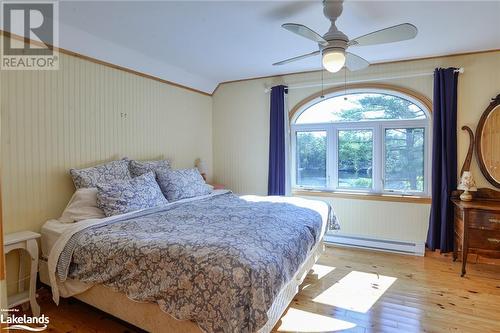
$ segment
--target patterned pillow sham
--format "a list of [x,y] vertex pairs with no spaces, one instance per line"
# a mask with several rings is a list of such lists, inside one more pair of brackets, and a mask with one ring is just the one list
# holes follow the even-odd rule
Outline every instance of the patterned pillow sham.
[[211,191],[205,182],[198,170],[199,169],[194,168],[190,169],[183,169],[163,171],[159,171],[156,175],[158,183],[165,197],[170,201],[174,201],[186,198],[209,194]]
[[168,160],[161,160],[141,161],[131,160],[129,164],[129,169],[132,177],[136,177],[144,174],[148,172],[152,172],[156,173],[157,170],[170,170],[170,164]]
[[81,169],[70,169],[70,174],[73,180],[76,189],[96,187],[99,184],[120,180],[127,180],[132,178],[129,171],[129,159],[121,159],[92,167]]
[[153,171],[143,175],[127,180],[111,182],[97,185],[98,192],[97,195],[97,204],[104,212],[107,217],[125,213],[137,210],[165,205],[168,203],[161,191],[156,181]]

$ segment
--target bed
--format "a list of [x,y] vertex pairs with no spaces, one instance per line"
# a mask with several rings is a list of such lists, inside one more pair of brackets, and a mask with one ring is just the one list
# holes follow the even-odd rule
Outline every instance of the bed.
[[237,196],[228,191],[218,190],[206,195],[177,201],[162,207],[146,209],[102,219],[91,219],[72,224],[49,221],[42,228],[42,258],[40,270],[40,280],[52,287],[55,303],[62,297],[73,297],[150,332],[270,332],[296,294],[299,286],[323,250],[322,239],[329,223],[335,223],[335,217],[330,206],[323,202],[298,198],[280,197]]

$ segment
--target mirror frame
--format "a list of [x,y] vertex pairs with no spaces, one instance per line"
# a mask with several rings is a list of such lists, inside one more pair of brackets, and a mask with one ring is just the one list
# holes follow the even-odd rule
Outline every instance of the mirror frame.
[[482,133],[487,119],[490,114],[496,107],[500,106],[500,93],[494,98],[492,98],[492,101],[483,113],[479,121],[478,126],[476,130],[476,151],[478,163],[482,173],[487,180],[495,187],[500,188],[500,181],[497,181],[489,172],[486,166],[483,158],[481,145],[482,139]]

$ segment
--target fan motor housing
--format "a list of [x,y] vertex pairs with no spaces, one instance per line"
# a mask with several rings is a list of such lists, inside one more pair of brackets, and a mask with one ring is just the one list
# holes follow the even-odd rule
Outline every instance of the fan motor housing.
[[322,53],[325,51],[333,49],[341,49],[345,51],[347,48],[348,44],[348,40],[347,38],[345,39],[327,39],[328,43],[328,45],[324,46],[320,44],[318,44],[320,49]]

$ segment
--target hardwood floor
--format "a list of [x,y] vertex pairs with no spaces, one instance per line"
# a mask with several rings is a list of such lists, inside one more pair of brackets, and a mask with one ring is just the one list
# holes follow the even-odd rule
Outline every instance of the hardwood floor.
[[[450,258],[437,256],[418,257],[333,247],[329,247],[304,282],[301,290],[272,332],[327,332],[334,331],[357,332],[472,332],[477,333],[500,332],[500,266],[469,264],[467,275],[462,279],[459,274],[460,262],[453,263]],[[76,300],[63,300],[58,308],[50,300],[50,295],[42,292],[41,303],[42,312],[51,319],[48,332],[142,332],[137,329]]]

